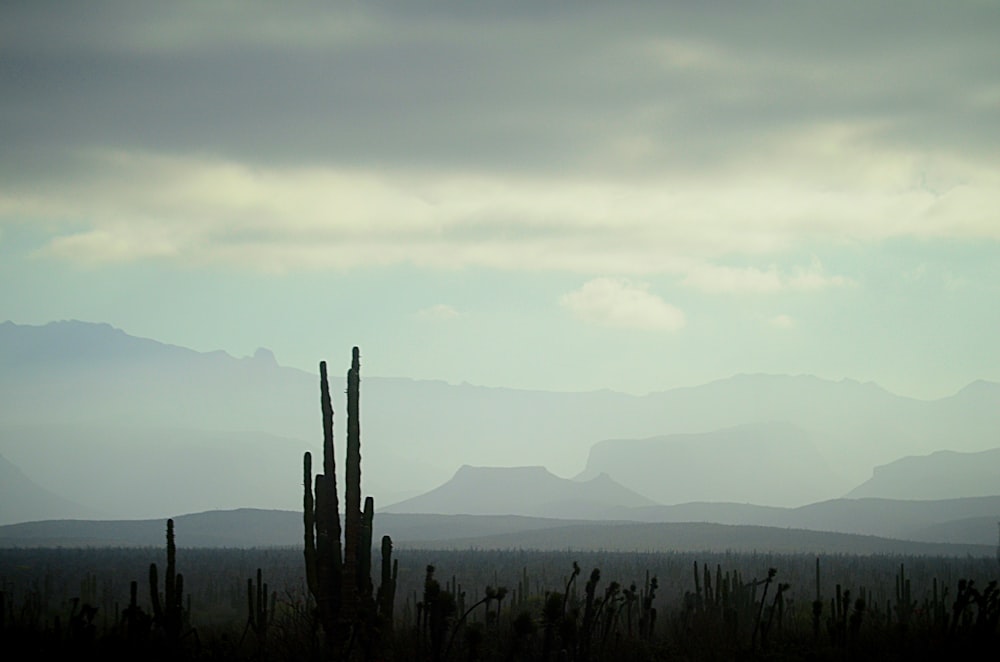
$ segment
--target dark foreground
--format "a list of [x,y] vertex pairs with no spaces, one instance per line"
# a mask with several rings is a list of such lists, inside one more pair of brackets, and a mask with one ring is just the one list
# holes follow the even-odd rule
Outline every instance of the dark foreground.
[[[965,655],[995,659],[1000,647],[1000,593],[994,580],[1000,573],[997,559],[881,556],[653,553],[649,554],[506,551],[439,551],[396,549],[399,570],[392,616],[341,642],[350,659],[431,660],[613,660],[846,659],[875,660],[952,659]],[[6,659],[101,659],[326,660],[328,649],[306,589],[302,549],[177,549],[176,568],[184,584],[164,592],[163,549],[0,549],[0,647]],[[159,576],[150,577],[150,563],[159,563]]]

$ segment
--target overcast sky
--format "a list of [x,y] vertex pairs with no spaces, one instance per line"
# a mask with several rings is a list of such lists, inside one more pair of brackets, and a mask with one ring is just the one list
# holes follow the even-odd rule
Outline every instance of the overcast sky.
[[0,318],[33,325],[61,318],[108,322],[138,336],[241,356],[269,346],[281,363],[313,370],[321,358],[348,364],[350,345],[361,345],[367,373],[563,391],[607,388],[642,393],[755,371],[872,380],[902,395],[940,398],[979,378],[1000,378],[1000,2],[743,2],[406,2],[0,2]]

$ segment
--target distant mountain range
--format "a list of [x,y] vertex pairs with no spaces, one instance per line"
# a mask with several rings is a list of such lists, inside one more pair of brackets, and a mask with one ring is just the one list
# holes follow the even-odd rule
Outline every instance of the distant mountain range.
[[[508,516],[435,515],[378,513],[375,518],[375,540],[388,533],[399,548],[448,548],[634,551],[764,551],[775,552],[942,555],[955,556],[992,556],[997,548],[991,544],[894,539],[889,537],[770,526],[731,525],[701,522],[603,522]],[[302,521],[300,512],[241,509],[232,511],[217,511],[174,517],[178,543],[182,547],[233,547],[302,546]],[[134,521],[84,521],[64,520],[15,524],[0,527],[0,547],[162,546],[165,523],[163,519]]]
[[[848,493],[848,497],[862,497],[877,496],[901,499],[945,499],[956,495],[967,496],[986,496],[1000,493],[1000,448],[974,453],[960,453],[952,451],[940,451],[924,456],[905,457],[888,464],[876,467],[871,478]],[[997,443],[1000,444],[1000,430],[996,432]]]
[[611,479],[606,473],[584,481],[574,481],[557,477],[543,467],[517,467],[513,468],[473,467],[465,465],[445,484],[422,495],[388,506],[383,512],[439,514],[520,515],[537,517],[598,519],[607,518],[624,509],[655,505],[655,502],[632,491]]
[[847,480],[834,474],[808,434],[796,426],[786,423],[767,422],[746,424],[712,432],[667,435],[644,439],[620,439],[603,441],[591,446],[586,468],[581,478],[601,473],[612,476],[626,485],[664,504],[692,501],[719,501],[753,503],[763,505],[784,505],[840,496],[851,486]]
[[57,495],[41,487],[30,479],[17,467],[0,454],[0,522],[41,520],[71,517],[81,518],[88,517],[92,518],[99,515],[98,511],[89,510],[66,498]]
[[[796,507],[841,495],[858,485],[857,495],[899,495],[908,482],[935,483],[941,497],[979,496],[990,479],[928,480],[914,461],[873,473],[873,467],[943,450],[975,454],[1000,446],[1000,385],[977,381],[949,398],[929,402],[896,396],[875,385],[802,376],[742,375],[700,386],[638,396],[611,392],[565,393],[526,391],[367,376],[362,370],[362,419],[363,489],[380,507],[440,488],[464,465],[483,467],[540,466],[552,472],[543,478],[549,483],[558,476],[607,477],[581,489],[562,482],[566,494],[528,498],[523,511],[608,518],[640,507],[609,501],[611,485],[666,505],[700,500]],[[0,523],[95,513],[110,519],[158,517],[171,513],[246,507],[296,509],[301,497],[301,453],[318,451],[320,432],[317,375],[280,366],[266,349],[244,359],[218,352],[202,353],[131,336],[108,325],[74,322],[29,326],[0,323],[0,452],[22,477],[6,480]],[[342,454],[343,389],[333,384],[338,455]],[[334,375],[348,363],[349,347],[327,357]],[[456,490],[450,499],[472,505],[475,495]],[[525,484],[526,494],[551,488]],[[512,509],[517,500],[487,507]]]

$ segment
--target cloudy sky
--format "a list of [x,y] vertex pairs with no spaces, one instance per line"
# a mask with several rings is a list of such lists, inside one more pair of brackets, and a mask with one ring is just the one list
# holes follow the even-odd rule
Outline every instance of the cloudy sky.
[[362,345],[367,373],[541,389],[615,389],[641,393],[749,372],[803,373],[876,382],[901,394],[939,398],[978,378],[1000,380],[1000,40],[1000,3],[596,2],[401,2],[0,3],[0,318],[31,325],[64,318],[108,322],[136,335],[241,356],[269,346],[281,363],[312,370],[321,357],[347,364],[351,344]]

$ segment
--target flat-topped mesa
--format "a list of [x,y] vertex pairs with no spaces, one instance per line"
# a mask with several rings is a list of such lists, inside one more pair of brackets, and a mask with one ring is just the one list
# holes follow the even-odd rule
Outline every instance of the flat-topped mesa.
[[[369,496],[362,505],[361,497],[360,408],[360,352],[355,346],[347,379],[348,436],[346,449],[343,541],[336,478],[335,448],[333,436],[333,411],[325,362],[320,363],[320,400],[323,423],[323,473],[312,477],[312,457],[307,451],[304,457],[304,536],[307,585],[315,603],[330,652],[339,651],[355,639],[351,634],[361,628],[366,631],[366,641],[377,641],[379,629],[391,630],[392,597],[395,593],[395,573],[383,573],[383,585],[379,587],[379,602],[375,600],[371,578],[373,499]],[[391,562],[391,539],[383,539],[383,568]]]

